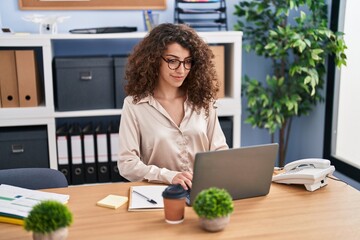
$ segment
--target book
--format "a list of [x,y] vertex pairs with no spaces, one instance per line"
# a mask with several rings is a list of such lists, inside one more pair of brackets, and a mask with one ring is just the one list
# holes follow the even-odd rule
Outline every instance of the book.
[[13,218],[12,217],[0,216],[0,222],[5,223],[7,223],[19,225],[24,225],[24,221],[23,219]]
[[96,203],[99,206],[106,207],[114,209],[116,209],[121,206],[125,203],[128,202],[128,197],[116,195],[111,195],[111,194],[100,200]]
[[5,217],[13,218],[22,219],[26,218],[34,206],[42,201],[47,200],[55,200],[60,202],[64,204],[68,202],[69,198],[69,195],[45,192],[38,190],[32,190],[24,188],[12,186],[11,185],[1,184],[0,187],[0,216]]
[[130,187],[129,196],[129,200],[128,211],[147,211],[160,210],[164,208],[162,193],[168,185],[145,185],[143,186],[132,186]]

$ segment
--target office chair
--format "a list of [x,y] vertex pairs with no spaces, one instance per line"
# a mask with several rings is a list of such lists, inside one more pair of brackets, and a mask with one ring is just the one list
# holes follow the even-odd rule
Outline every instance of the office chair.
[[14,169],[4,169],[0,170],[0,184],[6,184],[19,187],[35,190],[39,189],[52,188],[68,187],[68,183],[66,178],[63,173],[57,170],[48,168],[16,168]]

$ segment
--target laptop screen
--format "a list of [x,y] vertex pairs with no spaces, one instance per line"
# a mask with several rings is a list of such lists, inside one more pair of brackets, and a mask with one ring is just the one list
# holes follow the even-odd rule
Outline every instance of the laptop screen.
[[189,198],[188,205],[191,205],[198,193],[203,190],[212,187],[225,188],[230,194],[234,200],[267,195],[269,192],[272,180],[272,176],[278,151],[278,143],[268,144],[251,146],[224,150],[204,152],[196,153],[195,159],[192,188],[189,194]]

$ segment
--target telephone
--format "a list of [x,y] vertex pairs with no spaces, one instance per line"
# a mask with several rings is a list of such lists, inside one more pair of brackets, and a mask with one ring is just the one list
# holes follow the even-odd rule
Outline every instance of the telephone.
[[316,158],[309,158],[295,161],[288,164],[284,166],[284,172],[273,176],[272,181],[274,182],[288,184],[304,184],[308,191],[314,191],[318,189],[327,185],[327,176],[332,174],[335,170],[335,167],[331,165],[329,160]]

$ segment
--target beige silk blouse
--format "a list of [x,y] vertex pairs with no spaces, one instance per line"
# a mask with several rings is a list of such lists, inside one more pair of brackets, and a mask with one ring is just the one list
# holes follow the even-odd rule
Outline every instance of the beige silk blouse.
[[179,127],[174,123],[169,115],[157,100],[151,96],[144,98],[134,105],[132,96],[125,97],[122,111],[119,134],[120,138],[119,145],[119,154],[118,167],[121,175],[130,181],[141,181],[146,180],[150,182],[160,182],[171,184],[172,180],[177,173],[184,171],[193,172],[194,157],[197,152],[226,149],[228,148],[224,134],[220,126],[216,110],[211,106],[209,117],[206,118],[204,109],[199,114],[194,111],[187,100],[184,104],[185,115],[181,122]]

